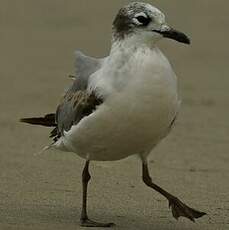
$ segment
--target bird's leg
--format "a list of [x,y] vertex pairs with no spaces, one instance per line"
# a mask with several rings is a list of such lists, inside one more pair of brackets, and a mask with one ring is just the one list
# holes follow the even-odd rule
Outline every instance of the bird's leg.
[[146,185],[152,188],[168,199],[169,203],[169,207],[171,207],[172,211],[173,217],[177,219],[181,216],[185,217],[189,219],[194,222],[195,220],[195,218],[199,218],[205,215],[207,213],[201,212],[199,211],[189,207],[178,199],[178,198],[169,193],[157,185],[153,183],[151,177],[150,178],[147,162],[146,162],[143,161],[142,170],[143,171],[142,174],[143,180]]
[[91,177],[89,171],[89,165],[90,161],[86,161],[85,167],[84,167],[82,175],[82,179],[83,195],[82,204],[81,221],[81,226],[86,227],[111,227],[115,224],[111,223],[101,223],[93,221],[88,218],[87,211],[87,190],[88,182],[90,181]]

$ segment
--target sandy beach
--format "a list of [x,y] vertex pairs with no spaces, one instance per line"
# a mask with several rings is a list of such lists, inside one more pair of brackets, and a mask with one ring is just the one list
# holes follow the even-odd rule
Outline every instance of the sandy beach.
[[[1,130],[0,147],[0,229],[35,230],[63,230],[84,229],[79,226],[81,206],[81,172],[85,162],[74,154],[54,151],[49,151],[41,155],[36,154],[48,143],[49,128],[34,127],[19,123],[20,117],[40,115],[54,111],[62,94],[71,81],[67,76],[74,73],[74,50],[79,49],[90,55],[97,57],[105,56],[109,53],[111,34],[111,23],[118,9],[128,1],[122,0],[111,1],[103,0],[92,1],[86,0],[51,0],[45,1],[25,0],[17,1],[1,0],[0,17],[0,64],[0,126]],[[154,181],[192,206],[209,214],[194,223],[182,218],[177,222],[172,216],[165,199],[145,186],[141,180],[141,163],[135,156],[119,162],[93,163],[91,169],[93,177],[89,189],[89,214],[93,219],[117,223],[115,229],[130,230],[225,230],[229,229],[229,93],[229,54],[228,50],[229,32],[228,0],[196,0],[189,1],[175,0],[171,1],[161,0],[149,1],[166,13],[168,22],[174,27],[188,34],[192,39],[192,45],[188,46],[169,40],[162,41],[158,44],[172,64],[179,78],[179,89],[182,100],[182,107],[175,127],[171,133],[150,155],[150,171]]]

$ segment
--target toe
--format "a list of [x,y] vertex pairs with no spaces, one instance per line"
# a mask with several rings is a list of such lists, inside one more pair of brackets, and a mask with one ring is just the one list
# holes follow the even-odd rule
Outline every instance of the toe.
[[170,199],[169,202],[169,206],[171,207],[173,216],[176,220],[177,219],[182,216],[187,218],[194,222],[195,222],[195,218],[199,218],[207,214],[199,211],[189,207],[185,204],[180,201],[179,199],[174,197],[175,198]]
[[106,228],[107,227],[112,227],[116,225],[113,223],[102,223],[93,221],[89,219],[84,219],[86,220],[81,220],[81,226],[84,227],[102,227]]

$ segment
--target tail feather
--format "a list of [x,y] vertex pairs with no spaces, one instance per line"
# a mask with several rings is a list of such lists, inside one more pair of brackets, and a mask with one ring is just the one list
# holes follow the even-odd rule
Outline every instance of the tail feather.
[[49,127],[56,127],[55,116],[55,114],[48,114],[43,117],[26,118],[24,118],[20,119],[20,122],[26,123],[34,125],[39,125]]

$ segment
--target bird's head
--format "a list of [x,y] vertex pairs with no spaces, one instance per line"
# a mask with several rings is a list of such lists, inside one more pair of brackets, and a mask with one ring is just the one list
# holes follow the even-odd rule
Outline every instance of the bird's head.
[[151,42],[155,43],[162,38],[169,38],[185,44],[190,44],[190,39],[183,33],[174,29],[167,24],[165,19],[165,15],[158,9],[149,4],[141,2],[133,2],[120,9],[113,23],[113,36],[114,40],[121,40],[127,37],[134,36],[136,39],[145,41],[146,42]]

